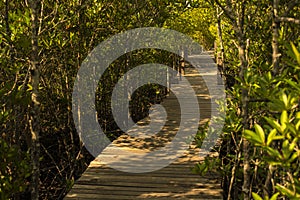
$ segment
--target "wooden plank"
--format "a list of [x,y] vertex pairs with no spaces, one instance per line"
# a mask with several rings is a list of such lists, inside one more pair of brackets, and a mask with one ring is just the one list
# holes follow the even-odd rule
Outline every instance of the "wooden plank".
[[[91,187],[87,188],[89,189],[79,188],[78,189],[79,195],[77,194],[76,196],[81,198],[85,196],[89,198],[93,196],[98,199],[100,197],[106,198],[110,198],[123,197],[120,199],[128,199],[125,197],[129,197],[133,199],[132,200],[136,198],[145,198],[166,197],[182,197],[184,193],[188,193],[183,197],[196,197],[202,194],[202,195],[206,195],[206,197],[214,198],[218,197],[219,193],[220,192],[213,191],[209,191],[212,194],[208,195],[207,194],[209,189],[203,188],[191,189],[193,190],[187,191],[183,187],[181,191],[174,192],[170,191],[141,191],[131,190],[127,188],[125,189],[127,190],[119,190],[121,189],[115,190],[107,190],[101,189],[101,190]],[[72,197],[71,193],[69,196]]]
[[[193,177],[176,177],[156,176],[134,176],[130,175],[116,176],[102,174],[96,173],[91,173],[87,172],[85,175],[79,182],[83,182],[90,181],[97,183],[109,183],[113,181],[116,182],[121,182],[128,183],[126,182],[132,183],[149,184],[160,183],[158,184],[178,183],[185,185],[191,185],[191,183],[197,182],[208,181],[208,179],[202,178],[197,178],[197,176]],[[110,179],[113,177],[113,180]]]
[[[204,158],[199,156],[200,150],[191,145],[189,150],[171,164],[159,170],[140,174],[122,172],[110,168],[104,164],[102,159],[116,159],[121,156],[128,159],[121,162],[126,166],[131,166],[134,162],[131,157],[131,152],[143,154],[164,146],[176,135],[179,126],[181,113],[178,100],[175,95],[171,93],[162,103],[168,114],[167,121],[161,131],[149,138],[134,138],[124,134],[112,143],[120,148],[124,148],[125,152],[120,152],[117,148],[110,145],[104,150],[100,156],[90,163],[89,167],[83,175],[75,183],[72,189],[65,198],[66,200],[73,199],[83,200],[100,199],[108,200],[113,199],[169,199],[186,199],[190,200],[209,199],[222,199],[222,192],[217,175],[212,174],[202,177],[191,172],[195,163],[203,161]],[[210,80],[214,81],[214,79],[209,77],[218,72],[208,69],[201,77],[196,69],[188,67],[186,70],[186,77],[192,86],[196,94],[200,111],[200,119],[199,124],[203,124],[211,117],[211,99],[203,77],[205,76]],[[202,61],[198,63],[200,66],[207,67],[211,66],[208,56],[202,55],[194,57],[198,60],[201,56]],[[188,105],[191,102],[190,93],[183,91],[185,103],[187,103],[188,109],[192,110],[194,105]],[[138,123],[145,124],[149,123],[149,118],[146,118]],[[178,84],[174,85],[174,88],[182,87]],[[194,113],[187,113],[188,116]],[[162,154],[161,157],[168,156]]]
[[[199,194],[185,198],[185,197],[176,196],[170,197],[162,196],[162,194],[154,195],[156,194],[149,195],[148,197],[146,196],[137,197],[135,196],[127,196],[111,195],[91,194],[81,194],[81,193],[74,195],[67,196],[65,199],[68,200],[72,199],[81,200],[81,199],[88,200],[93,200],[97,199],[106,200],[125,200],[144,199],[149,199],[168,200],[172,199],[189,200],[205,200],[209,199],[216,200],[221,200],[223,199],[217,196],[211,196],[205,195],[205,192]],[[197,197],[199,196],[202,196],[202,198]]]

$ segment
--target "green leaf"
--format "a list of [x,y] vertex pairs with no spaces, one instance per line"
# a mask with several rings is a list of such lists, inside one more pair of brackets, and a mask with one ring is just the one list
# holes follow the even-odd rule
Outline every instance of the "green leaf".
[[271,198],[269,199],[272,200],[277,200],[277,196],[278,197],[280,193],[278,192],[274,194],[273,194]]
[[262,145],[263,143],[263,142],[259,136],[254,132],[250,130],[245,130],[244,133],[244,137],[255,145]]
[[252,196],[254,200],[264,200],[256,193],[252,192]]
[[299,198],[300,196],[300,195],[289,189],[279,184],[278,184],[274,187],[281,192],[283,194],[290,198],[295,199]]
[[294,124],[286,123],[288,124],[286,124],[289,131],[290,131],[295,135],[297,135],[298,134],[296,128]]
[[267,146],[269,146],[274,139],[275,135],[276,136],[277,131],[278,130],[274,129],[269,133],[267,140]]
[[298,152],[294,152],[288,161],[290,163],[292,163],[297,157],[298,159]]
[[274,136],[273,140],[281,140],[285,138],[283,135],[279,135],[281,136]]
[[274,156],[272,157],[282,159],[282,157],[278,151],[279,150],[274,149],[270,147],[264,147],[264,148],[270,156]]
[[297,112],[296,115],[296,119],[300,119],[300,112]]
[[286,110],[282,111],[282,113],[280,119],[281,125],[284,126],[284,130],[286,126],[286,123],[288,123],[288,115]]
[[282,145],[282,152],[285,159],[289,158],[292,152],[291,150],[290,152],[290,144],[288,140],[285,140]]
[[295,126],[296,130],[299,130],[300,124],[300,119],[296,124]]
[[282,93],[282,100],[286,108],[288,107],[288,98],[286,94],[284,93]]
[[256,132],[260,138],[260,140],[263,142],[261,143],[265,143],[265,135],[264,131],[260,125],[259,124],[255,124],[254,127]]
[[294,53],[297,61],[300,66],[300,54],[298,50],[294,44],[292,43],[291,42],[291,46]]
[[266,117],[265,116],[265,120],[272,126],[270,127],[277,129],[277,132],[278,130],[281,134],[283,131],[279,123],[273,119]]
[[287,83],[299,92],[300,92],[300,85],[299,85],[293,81],[291,80],[286,80]]

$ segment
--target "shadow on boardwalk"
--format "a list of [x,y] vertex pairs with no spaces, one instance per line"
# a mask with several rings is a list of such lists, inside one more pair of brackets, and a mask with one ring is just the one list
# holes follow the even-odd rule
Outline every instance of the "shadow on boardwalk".
[[[180,105],[172,92],[161,104],[162,104],[168,114],[166,123],[160,132],[150,137],[144,138],[137,138],[126,135],[121,136],[105,149],[95,160],[91,162],[88,168],[79,180],[77,180],[71,190],[65,198],[66,200],[73,199],[87,200],[92,199],[101,199],[105,200],[114,199],[182,199],[190,200],[195,199],[222,199],[222,195],[218,177],[213,174],[200,177],[199,175],[192,173],[191,169],[197,162],[201,162],[204,158],[199,156],[200,151],[195,145],[191,144],[189,150],[174,162],[166,167],[147,173],[129,173],[118,171],[108,167],[105,163],[115,161],[125,166],[134,165],[135,159],[143,159],[143,156],[149,152],[159,149],[172,140],[178,130],[180,121]],[[210,97],[206,86],[202,78],[195,69],[190,67],[186,69],[186,77],[194,89],[198,99],[201,118],[199,124],[205,123],[211,117]],[[149,118],[139,121],[140,125],[149,123]],[[132,156],[131,153],[135,155],[141,155],[140,157]],[[166,154],[161,156],[168,158]],[[125,154],[120,149],[125,150]]]

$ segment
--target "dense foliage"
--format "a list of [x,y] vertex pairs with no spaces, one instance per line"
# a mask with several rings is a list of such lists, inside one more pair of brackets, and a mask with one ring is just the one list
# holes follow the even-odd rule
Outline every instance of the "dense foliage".
[[[77,72],[83,60],[95,46],[116,33],[139,27],[165,27],[177,30],[192,37],[207,49],[214,47],[216,60],[226,83],[227,103],[225,123],[222,138],[222,144],[215,149],[219,152],[219,157],[196,166],[196,171],[203,173],[209,170],[215,170],[221,173],[224,199],[277,199],[300,199],[299,153],[300,121],[299,101],[300,89],[299,81],[300,71],[300,9],[299,0],[267,1],[183,0],[127,0],[77,1],[71,0],[61,1],[5,0],[0,2],[0,153],[0,199],[29,199],[32,188],[31,180],[36,170],[32,167],[33,131],[32,122],[38,121],[40,144],[40,165],[40,199],[61,199],[85,169],[92,158],[81,143],[75,130],[71,110],[71,101],[72,89]],[[172,66],[178,57],[167,52],[152,49],[131,52],[122,56],[112,64],[99,82],[96,101],[99,122],[112,141],[121,134],[112,117],[110,98],[113,87],[120,77],[130,69],[140,64],[157,62]],[[160,100],[166,93],[165,88],[157,85],[146,85],[134,93],[131,103],[131,115],[135,121],[145,117],[151,104]],[[33,85],[34,70],[33,63],[39,63],[39,86]],[[200,129],[198,138],[204,138],[205,127]],[[32,98],[38,94],[38,103]],[[39,117],[32,117],[35,113]],[[39,109],[34,109],[37,104]]]
[[220,157],[212,160],[208,159],[201,165],[196,166],[196,171],[203,173],[209,170],[216,170],[221,173],[225,199],[278,199],[299,199],[299,157],[299,113],[299,53],[300,41],[299,34],[300,30],[299,21],[300,13],[298,1],[273,1],[270,5],[270,1],[209,1],[212,11],[217,10],[214,16],[220,28],[217,39],[218,47],[216,52],[223,72],[223,77],[226,82],[227,102],[226,115],[221,146],[217,147]]
[[[41,199],[59,199],[63,197],[75,181],[85,169],[92,158],[80,142],[74,126],[71,110],[71,101],[72,89],[77,72],[82,62],[91,50],[102,41],[117,33],[133,28],[149,26],[162,26],[166,20],[185,10],[185,1],[176,0],[172,1],[119,1],[115,0],[91,1],[39,1],[5,0],[0,2],[0,44],[1,48],[0,77],[0,98],[1,166],[1,199],[14,198],[28,199],[30,195],[30,183],[34,184],[31,180],[31,172],[30,151],[33,152],[32,141],[35,126],[31,126],[37,119],[39,124],[40,154],[40,183],[39,190]],[[164,63],[170,65],[174,57],[168,53],[154,50],[150,52],[143,51],[126,54],[113,63],[103,78],[99,82],[97,93],[97,108],[99,122],[107,134],[112,140],[121,134],[111,117],[110,100],[111,90],[119,78],[129,69],[143,63],[152,62]],[[138,90],[134,95],[131,111],[135,121],[144,117],[148,112],[149,105],[155,101],[159,101],[165,93],[165,88],[155,85],[148,85]],[[32,66],[35,61],[39,65],[39,83],[37,88],[32,83],[36,74]],[[39,104],[32,103],[34,95],[38,95]],[[33,114],[36,104],[40,108]],[[38,44],[35,48],[34,39],[38,39]],[[38,54],[33,56],[35,49],[38,49]],[[36,18],[32,19],[35,13]]]

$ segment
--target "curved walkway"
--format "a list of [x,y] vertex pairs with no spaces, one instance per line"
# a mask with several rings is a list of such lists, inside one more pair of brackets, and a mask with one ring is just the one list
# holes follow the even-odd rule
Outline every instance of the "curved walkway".
[[[173,199],[184,199],[188,200],[197,199],[222,199],[220,183],[218,176],[211,174],[202,177],[191,172],[193,167],[196,163],[203,161],[204,157],[200,157],[200,150],[192,142],[188,151],[174,162],[166,167],[155,171],[144,173],[129,173],[118,171],[107,166],[106,161],[115,161],[121,163],[125,166],[134,164],[134,159],[143,159],[140,157],[132,156],[131,152],[142,156],[149,152],[162,147],[173,139],[178,129],[180,120],[180,106],[173,93],[163,100],[162,104],[168,114],[167,121],[160,132],[153,136],[145,138],[137,138],[126,135],[121,136],[105,149],[95,160],[91,162],[88,168],[82,176],[75,183],[73,187],[65,198],[67,200],[76,199],[80,200],[99,199],[107,200],[112,199],[131,199],[164,199],[168,200]],[[217,70],[215,66],[211,67],[212,61],[209,54],[195,56],[194,66],[198,65],[208,68],[207,73],[200,76],[194,68],[188,66],[185,70],[185,76],[192,86],[197,96],[200,110],[201,118],[199,124],[205,123],[211,117],[211,97],[204,82],[203,76],[209,76],[218,84],[216,79]],[[146,124],[150,121],[147,118],[139,122],[139,124]],[[180,80],[178,84],[171,85],[173,87],[180,87]],[[120,152],[119,149],[125,150],[128,153]]]

